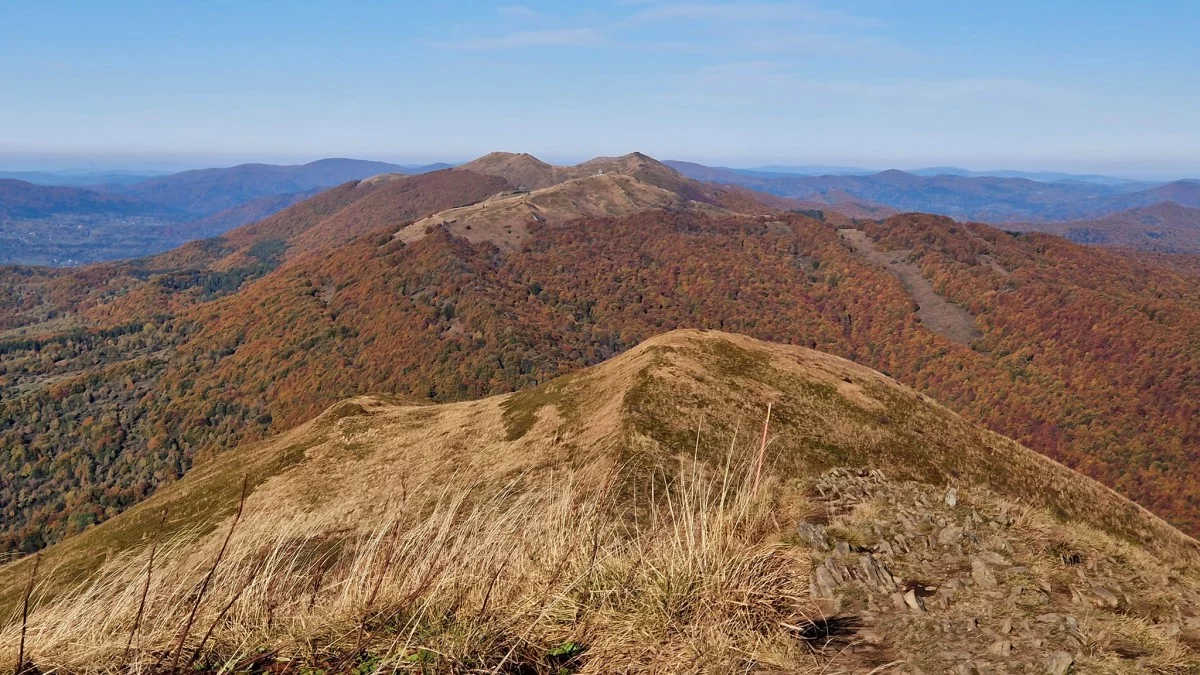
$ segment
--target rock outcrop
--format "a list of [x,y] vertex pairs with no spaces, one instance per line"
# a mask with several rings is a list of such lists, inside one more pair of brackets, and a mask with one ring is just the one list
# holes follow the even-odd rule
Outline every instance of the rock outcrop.
[[814,480],[810,491],[818,509],[795,529],[799,542],[811,551],[814,563],[810,591],[831,616],[860,627],[853,636],[842,636],[841,650],[864,672],[892,663],[884,672],[917,673],[1050,673],[1193,672],[1200,662],[1191,648],[1200,645],[1200,589],[1183,577],[1177,563],[1160,560],[1096,530],[1055,520],[1048,514],[1000,497],[984,488],[945,489],[914,481],[890,481],[883,471],[835,469]]

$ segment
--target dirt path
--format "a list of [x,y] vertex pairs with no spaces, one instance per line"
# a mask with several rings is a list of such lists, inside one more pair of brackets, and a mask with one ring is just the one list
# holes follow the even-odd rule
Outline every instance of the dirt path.
[[917,314],[923,325],[936,333],[961,344],[969,344],[982,336],[975,326],[975,317],[963,308],[949,301],[935,291],[931,282],[923,277],[918,267],[907,260],[911,250],[882,251],[862,230],[840,229],[838,233],[853,249],[860,256],[889,270],[901,283],[918,304]]

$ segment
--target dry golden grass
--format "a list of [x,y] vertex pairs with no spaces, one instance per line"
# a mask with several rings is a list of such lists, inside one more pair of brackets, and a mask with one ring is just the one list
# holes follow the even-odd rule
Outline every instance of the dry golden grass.
[[[411,485],[426,483],[455,470],[495,487],[517,475],[572,470],[585,482],[623,465],[635,464],[643,477],[694,440],[696,425],[706,418],[700,461],[719,466],[738,427],[745,442],[761,428],[766,403],[775,405],[764,471],[785,480],[808,477],[835,466],[880,468],[893,477],[942,484],[986,486],[1019,502],[1051,509],[1060,517],[1085,523],[1169,558],[1195,560],[1196,542],[1107,489],[1011,441],[967,423],[925,397],[869,369],[820,352],[762,342],[727,333],[683,330],[661,335],[601,365],[513,395],[438,406],[413,405],[385,396],[366,396],[338,404],[313,421],[263,443],[248,445],[194,468],[183,481],[160,490],[151,500],[46,550],[44,568],[69,581],[91,575],[100,560],[146,544],[163,508],[169,508],[168,533],[187,527],[213,528],[232,511],[243,476],[251,475],[250,511],[275,511],[282,517],[318,512],[347,528],[359,528],[384,518],[383,511]],[[0,567],[0,615],[7,614],[19,600],[32,561],[22,560]]]
[[672,192],[627,175],[610,173],[601,175],[585,175],[527,193],[505,194],[468,206],[446,210],[416,221],[398,232],[396,238],[407,243],[417,241],[444,224],[451,232],[472,242],[491,241],[505,250],[517,250],[525,238],[531,223],[540,222],[560,223],[583,217],[625,216],[647,209],[664,208],[688,208],[716,214],[729,212],[720,208],[686,199]]
[[[39,669],[60,672],[158,672],[169,668],[181,639],[180,668],[230,672],[255,662],[356,672],[730,672],[764,668],[796,672],[819,671],[813,654],[792,630],[808,613],[808,557],[782,543],[783,528],[773,483],[752,494],[747,470],[725,475],[694,466],[658,478],[631,504],[615,492],[620,478],[587,485],[565,474],[526,488],[524,478],[491,492],[461,478],[411,488],[405,501],[391,504],[372,529],[355,535],[318,518],[249,511],[238,525],[186,637],[180,634],[223,537],[181,533],[159,547],[144,613],[130,653],[125,653],[145,585],[148,551],[140,550],[111,561],[90,582],[33,612],[28,628],[29,655]],[[14,644],[18,622],[0,632],[0,644]],[[16,654],[0,648],[0,659],[15,660]]]
[[[1114,570],[1141,569],[1175,590],[1196,587],[1196,542],[1108,490],[1010,441],[974,426],[876,372],[825,354],[717,332],[674,331],[595,367],[517,394],[446,405],[415,405],[384,396],[363,396],[337,405],[315,420],[275,439],[224,454],[132,510],[46,550],[28,631],[29,653],[42,670],[154,672],[176,659],[219,671],[256,659],[336,671],[359,668],[467,672],[708,672],[837,670],[794,633],[814,607],[808,599],[810,562],[786,532],[812,508],[802,496],[807,483],[833,467],[883,470],[890,480],[918,481],[938,501],[948,485],[958,486],[965,500],[979,487],[1004,499],[1031,551],[1029,590],[1041,579],[1070,581],[1055,551],[1065,547]],[[32,560],[0,567],[0,664],[15,660],[21,598]],[[180,635],[229,527],[243,475],[251,477],[246,509],[186,635]],[[833,527],[850,543],[869,547],[882,506],[868,502]],[[148,556],[163,507],[171,510],[156,557],[145,609],[129,658],[124,656],[146,582]],[[1138,618],[1169,623],[1179,597],[1147,597],[1131,606]],[[1172,664],[1174,643],[1161,642],[1144,657]],[[765,452],[759,436],[768,402],[773,410]],[[754,481],[761,451],[763,487],[754,495],[743,484]],[[978,612],[1026,610],[990,600]],[[729,461],[743,469],[724,474]]]

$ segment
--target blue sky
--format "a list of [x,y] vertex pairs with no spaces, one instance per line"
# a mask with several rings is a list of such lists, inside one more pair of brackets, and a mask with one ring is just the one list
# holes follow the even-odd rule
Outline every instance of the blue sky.
[[75,166],[159,167],[348,156],[411,162],[467,159],[491,150],[527,151],[557,162],[639,150],[656,156],[738,166],[774,163],[910,167],[951,164],[975,168],[1053,169],[1139,175],[1200,175],[1200,3],[1193,0],[952,2],[947,0],[658,1],[624,0],[565,2],[229,2],[0,2],[0,169]]

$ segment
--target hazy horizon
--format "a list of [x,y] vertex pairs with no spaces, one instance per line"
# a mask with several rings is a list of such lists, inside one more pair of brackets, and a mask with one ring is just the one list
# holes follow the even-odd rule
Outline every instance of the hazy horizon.
[[[374,156],[353,156],[347,153],[333,153],[326,155],[289,156],[285,155],[253,156],[174,157],[170,155],[125,157],[113,156],[13,156],[0,154],[0,172],[7,173],[27,172],[52,174],[125,173],[132,174],[163,175],[191,170],[228,167],[247,164],[298,165],[324,159],[339,158],[383,162],[405,166],[418,166],[441,164],[459,165],[493,151],[487,150],[471,156],[454,158],[392,155]],[[750,170],[757,170],[772,167],[825,167],[842,170],[864,170],[878,172],[889,170],[914,171],[935,168],[954,168],[979,173],[1020,172],[1102,176],[1121,179],[1163,181],[1200,179],[1200,168],[1193,172],[1129,171],[1114,167],[1110,170],[1059,164],[1007,165],[946,161],[896,165],[865,161],[840,161],[836,159],[785,158],[759,161],[707,161],[697,158],[669,156],[656,156],[658,160],[693,162],[715,167]],[[557,164],[572,165],[592,158],[597,155],[536,155],[542,160]],[[613,156],[639,151],[631,149],[602,154]],[[525,152],[519,149],[508,149],[502,151]]]

